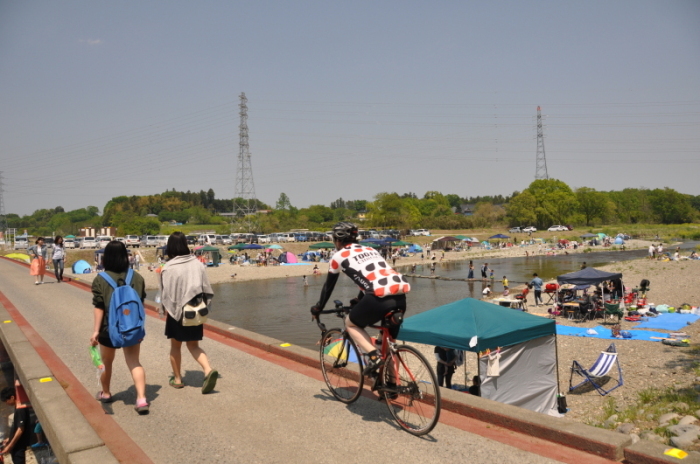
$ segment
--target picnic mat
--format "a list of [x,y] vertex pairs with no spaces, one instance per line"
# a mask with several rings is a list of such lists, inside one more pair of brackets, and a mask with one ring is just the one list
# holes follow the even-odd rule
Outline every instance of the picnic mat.
[[660,313],[658,317],[652,318],[635,326],[635,329],[640,328],[648,328],[661,329],[673,331],[677,331],[698,320],[700,316],[692,314],[662,313]]
[[[557,335],[575,336],[592,338],[613,339],[611,329],[599,325],[593,329],[598,333],[594,335],[586,333],[589,328],[568,326],[556,324],[556,331]],[[629,339],[616,339],[619,340],[641,340],[648,341],[659,342],[662,340],[656,339],[652,339],[649,337],[659,337],[661,338],[668,337],[667,333],[654,332],[645,330],[629,330],[633,337]]]

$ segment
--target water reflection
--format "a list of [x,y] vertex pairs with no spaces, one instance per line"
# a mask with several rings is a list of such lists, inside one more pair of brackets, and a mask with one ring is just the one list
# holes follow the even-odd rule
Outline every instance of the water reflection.
[[[314,349],[320,333],[316,325],[311,322],[309,308],[317,302],[325,277],[309,275],[308,279],[309,285],[304,287],[303,277],[294,277],[246,282],[236,282],[214,285],[215,297],[213,301],[211,318],[283,341]],[[545,280],[580,269],[583,262],[594,267],[617,261],[632,259],[646,256],[646,250],[636,250],[553,256],[537,256],[503,259],[474,259],[475,274],[480,276],[479,268],[485,260],[494,271],[493,291],[499,294],[502,290],[501,279],[507,275],[511,287],[524,284],[532,279],[532,274],[536,272]],[[410,278],[412,290],[408,296],[408,316],[466,297],[480,298],[486,282],[481,280],[471,281],[458,280],[450,281],[420,278]],[[452,262],[437,263],[435,275],[455,279],[467,279],[469,261]],[[357,295],[357,287],[341,275],[332,298],[346,302]],[[417,265],[416,274],[430,276],[430,262],[426,260],[424,264]],[[331,315],[324,320],[328,328],[340,325],[340,321],[331,320]],[[411,268],[398,266],[401,272],[408,273]],[[683,248],[691,248],[694,244],[685,244]],[[155,292],[148,296],[153,299]]]

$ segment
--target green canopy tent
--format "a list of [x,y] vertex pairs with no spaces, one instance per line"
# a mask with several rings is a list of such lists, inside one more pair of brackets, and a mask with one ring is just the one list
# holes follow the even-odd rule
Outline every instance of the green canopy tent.
[[195,255],[198,256],[207,255],[205,258],[205,263],[209,266],[218,266],[221,261],[221,252],[218,247],[209,246],[205,246],[195,250]]
[[475,299],[467,298],[406,318],[397,337],[400,340],[480,353],[488,350],[500,353],[500,375],[488,375],[488,357],[480,355],[478,364],[481,381],[481,396],[486,398],[540,412],[556,414],[558,386],[555,321]]
[[328,242],[318,242],[320,243],[315,243],[309,246],[309,249],[330,249],[335,248],[335,244]]
[[242,250],[245,246],[249,245],[246,243],[241,243],[231,246],[228,247],[228,250]]

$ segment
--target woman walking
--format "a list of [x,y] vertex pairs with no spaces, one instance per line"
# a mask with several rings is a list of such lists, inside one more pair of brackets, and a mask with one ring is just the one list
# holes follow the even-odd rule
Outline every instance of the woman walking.
[[54,238],[54,244],[52,258],[54,269],[55,276],[57,281],[57,283],[61,283],[63,275],[64,269],[65,254],[64,241],[62,236],[59,235]]
[[193,299],[202,296],[208,306],[213,294],[206,272],[206,267],[191,254],[187,244],[186,236],[181,232],[174,232],[169,238],[165,250],[169,259],[161,271],[160,285],[162,310],[166,313],[165,336],[171,340],[170,360],[173,371],[173,375],[169,378],[169,384],[174,388],[179,389],[184,387],[181,370],[181,349],[183,341],[193,358],[199,363],[203,370],[205,376],[201,390],[203,394],[209,393],[214,389],[219,373],[211,368],[207,354],[198,346],[203,337],[203,325],[193,326],[182,326],[183,307]]
[[36,239],[35,245],[31,246],[28,250],[32,259],[30,267],[30,275],[35,276],[35,285],[43,284],[44,277],[46,270],[47,247],[44,244],[44,237],[40,237]]
[[[112,372],[112,366],[117,349],[112,343],[109,335],[108,326],[109,307],[113,291],[112,286],[104,279],[97,276],[93,281],[92,288],[94,312],[94,330],[90,340],[92,346],[100,345],[100,352],[104,366],[104,370],[100,377],[102,390],[97,393],[96,399],[104,403],[109,403],[114,400],[110,388]],[[139,361],[141,341],[134,345],[123,348],[125,360],[132,377],[136,392],[136,399],[135,410],[139,415],[149,414],[149,405],[146,399],[145,387],[146,385],[145,372]],[[105,271],[119,286],[124,285],[129,269],[128,253],[124,244],[117,241],[111,241],[105,248],[103,262]],[[146,296],[144,279],[141,275],[133,271],[131,286],[143,301]]]

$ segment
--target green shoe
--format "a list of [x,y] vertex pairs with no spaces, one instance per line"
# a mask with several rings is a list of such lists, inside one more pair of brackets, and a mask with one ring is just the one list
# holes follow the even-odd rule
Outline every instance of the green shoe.
[[218,372],[215,370],[211,370],[209,374],[205,378],[202,387],[202,394],[206,394],[211,392],[215,388],[218,376]]

